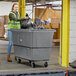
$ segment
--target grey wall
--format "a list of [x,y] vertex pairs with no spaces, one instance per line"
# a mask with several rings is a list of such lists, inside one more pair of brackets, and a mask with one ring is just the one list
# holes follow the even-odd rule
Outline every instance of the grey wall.
[[[9,15],[9,13],[11,10],[11,9],[13,2],[8,2],[0,1],[0,16],[7,15]],[[32,19],[32,6],[30,5],[31,6],[26,6],[25,10],[27,14],[28,13]]]
[[13,2],[2,2],[1,0],[0,5],[0,16],[4,15],[8,15],[11,9],[12,3]]
[[69,48],[70,46],[69,53],[69,62],[74,62],[72,61],[76,60],[76,0],[70,0],[70,41],[69,45],[70,43]]

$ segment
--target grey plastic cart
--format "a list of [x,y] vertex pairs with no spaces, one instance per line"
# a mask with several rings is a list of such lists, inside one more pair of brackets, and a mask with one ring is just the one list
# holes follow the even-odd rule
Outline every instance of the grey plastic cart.
[[46,67],[48,66],[48,62],[46,61],[48,61],[50,57],[52,44],[53,38],[53,33],[56,31],[52,29],[53,30],[45,29],[12,29],[11,32],[12,30],[13,39],[13,43],[15,52],[15,56],[19,59],[16,60],[20,63],[21,62],[21,58],[23,58],[29,60],[30,63],[32,67],[35,67],[35,61],[45,61],[44,64],[45,68]]

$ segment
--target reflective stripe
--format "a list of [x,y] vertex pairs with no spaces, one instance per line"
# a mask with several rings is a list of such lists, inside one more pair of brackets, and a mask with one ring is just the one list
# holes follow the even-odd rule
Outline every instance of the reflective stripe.
[[17,25],[21,23],[9,23],[7,24],[12,24]]

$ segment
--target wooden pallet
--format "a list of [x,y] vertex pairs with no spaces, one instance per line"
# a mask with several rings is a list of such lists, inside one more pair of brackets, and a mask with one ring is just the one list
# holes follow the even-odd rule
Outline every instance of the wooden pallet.
[[0,37],[0,40],[7,40],[8,42],[8,38],[5,39],[4,37]]

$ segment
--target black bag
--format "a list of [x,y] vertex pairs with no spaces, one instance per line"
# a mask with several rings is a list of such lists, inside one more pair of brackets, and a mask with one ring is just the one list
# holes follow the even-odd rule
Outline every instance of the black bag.
[[33,19],[28,18],[30,19],[21,19],[21,23],[20,21],[21,25],[21,29],[27,29],[35,27],[35,25],[32,20]]

